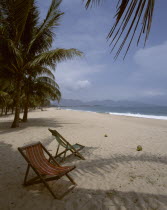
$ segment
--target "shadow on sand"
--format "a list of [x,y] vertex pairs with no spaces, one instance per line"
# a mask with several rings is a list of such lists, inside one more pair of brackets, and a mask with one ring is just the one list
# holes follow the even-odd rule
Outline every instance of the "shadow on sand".
[[0,134],[16,132],[20,132],[19,131],[24,129],[28,127],[48,127],[46,128],[52,127],[56,128],[61,127],[66,124],[77,124],[75,123],[62,122],[58,120],[57,120],[54,118],[31,118],[25,123],[21,122],[19,128],[10,128],[11,126],[12,121],[10,120],[5,121],[1,122],[0,123]]
[[[24,205],[25,209],[58,209],[63,210],[67,209],[76,210],[85,210],[89,209],[106,210],[112,209],[121,210],[125,209],[132,210],[136,210],[147,209],[152,210],[159,209],[165,209],[165,206],[167,206],[167,195],[136,192],[132,191],[128,191],[124,192],[119,190],[110,189],[112,190],[103,190],[85,189],[78,186],[74,191],[70,193],[62,200],[54,200],[47,190],[40,184],[30,188],[29,187],[25,188],[21,185],[25,173],[26,165],[24,160],[21,156],[18,151],[14,150],[11,145],[0,142],[0,157],[1,161],[0,174],[0,182],[1,187],[0,194],[0,201],[2,209],[22,209]],[[121,162],[127,162],[132,160],[135,161],[139,160],[144,162],[146,161],[159,163],[163,164],[167,164],[167,160],[165,156],[157,160],[156,156],[148,155],[142,155],[137,157],[127,156],[117,156],[106,159],[98,160],[81,160],[79,168],[82,170],[86,181],[86,176],[90,173],[98,173],[103,177],[103,174],[99,173],[98,169],[103,169],[104,173],[108,171],[108,167],[115,167],[114,163],[115,164],[119,164]],[[82,174],[70,172],[74,179],[78,179],[78,181]],[[49,145],[49,141],[45,140],[45,145]],[[54,184],[52,184],[53,190],[57,190]],[[92,148],[88,148],[88,152],[92,150]]]

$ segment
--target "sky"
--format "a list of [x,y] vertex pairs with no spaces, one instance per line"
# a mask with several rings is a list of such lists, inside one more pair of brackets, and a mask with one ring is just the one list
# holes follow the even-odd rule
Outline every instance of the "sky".
[[[54,73],[58,84],[62,93],[62,97],[68,99],[78,99],[83,101],[112,99],[113,100],[125,100],[136,101],[153,104],[167,105],[167,25],[166,21],[167,17],[166,13],[167,1],[156,0],[155,8],[152,26],[149,38],[144,49],[142,42],[137,48],[135,40],[133,43],[125,60],[123,60],[123,52],[116,61],[113,60],[115,53],[110,53],[111,49],[110,42],[105,39],[114,22],[115,6],[116,1],[104,0],[101,5],[86,10],[82,1],[83,0],[63,0],[60,7],[60,10],[65,13],[61,19],[59,27],[55,29],[56,37],[53,44],[53,49],[58,48],[63,48],[67,49],[71,48],[75,48],[83,52],[84,56],[81,58],[76,58],[58,64]],[[41,19],[45,17],[47,11],[50,4],[51,0],[38,0],[37,3],[41,12]]]

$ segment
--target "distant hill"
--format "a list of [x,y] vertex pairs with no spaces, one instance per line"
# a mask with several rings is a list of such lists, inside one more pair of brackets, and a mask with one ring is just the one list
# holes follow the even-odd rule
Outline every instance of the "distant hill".
[[124,100],[117,101],[111,100],[96,100],[84,102],[80,100],[68,99],[61,99],[60,103],[56,102],[57,101],[53,101],[50,103],[54,106],[70,107],[87,106],[98,106],[115,107],[140,107],[153,106],[157,106],[155,105],[142,103],[140,102]]

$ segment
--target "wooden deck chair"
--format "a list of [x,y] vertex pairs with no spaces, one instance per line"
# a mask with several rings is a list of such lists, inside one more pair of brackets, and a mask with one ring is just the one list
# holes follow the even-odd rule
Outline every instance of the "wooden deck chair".
[[[60,157],[63,153],[64,155],[62,161],[64,161],[65,160],[67,151],[69,151],[80,158],[84,160],[86,159],[78,152],[84,148],[84,146],[77,143],[73,145],[70,144],[64,137],[60,135],[61,134],[56,131],[57,130],[48,129],[56,139],[58,143],[57,152],[56,150],[55,158]],[[58,153],[60,146],[64,147],[65,149],[65,150],[58,154]]]
[[[48,184],[47,185],[47,181],[57,180],[61,178],[61,177],[65,175],[72,183],[72,184],[76,185],[76,184],[72,178],[67,174],[74,169],[75,169],[75,166],[62,166],[57,163],[53,157],[42,144],[43,143],[39,142],[37,143],[18,148],[19,152],[20,152],[27,162],[28,164],[24,180],[24,185],[26,186],[34,184],[43,183],[55,199],[61,199],[69,190],[61,196],[59,197],[55,196],[55,195]],[[28,174],[31,167],[35,173],[37,176],[27,181]],[[45,154],[47,154],[49,158],[49,159],[46,158]],[[74,185],[72,189],[75,187]]]

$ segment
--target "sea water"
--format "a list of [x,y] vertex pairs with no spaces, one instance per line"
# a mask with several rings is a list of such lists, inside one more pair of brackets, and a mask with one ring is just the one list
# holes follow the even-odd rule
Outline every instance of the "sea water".
[[117,107],[99,106],[76,106],[70,107],[62,107],[60,108],[67,109],[75,110],[86,111],[101,113],[104,113],[114,115],[119,115],[135,117],[149,118],[156,119],[167,120],[167,107],[163,106],[155,106],[137,107],[129,107],[131,106],[125,107]]

